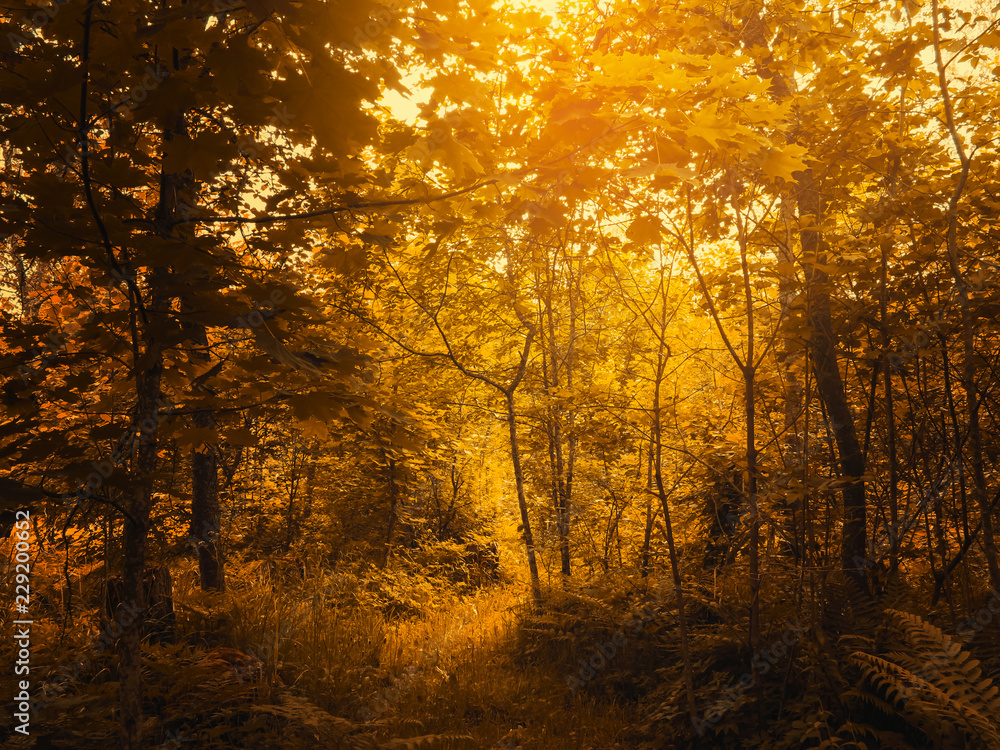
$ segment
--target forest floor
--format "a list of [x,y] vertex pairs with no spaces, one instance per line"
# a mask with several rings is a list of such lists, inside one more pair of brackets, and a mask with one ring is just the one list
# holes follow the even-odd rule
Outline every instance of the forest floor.
[[510,588],[503,586],[481,590],[448,608],[424,618],[398,622],[388,631],[384,651],[389,662],[384,665],[393,682],[368,700],[371,709],[387,719],[386,736],[398,736],[410,727],[419,726],[430,734],[469,733],[480,748],[609,749],[627,747],[618,740],[632,721],[628,708],[602,705],[572,696],[563,674],[542,661],[519,652],[518,616],[527,606]]
[[[338,586],[356,584],[328,576],[279,589],[246,580],[228,594],[232,609],[227,623],[228,647],[259,658],[277,692],[292,690],[331,715],[348,718],[388,748],[407,738],[428,737],[419,747],[463,747],[535,750],[610,750],[638,746],[627,739],[635,722],[635,706],[572,693],[559,659],[549,658],[525,629],[530,613],[523,586],[514,581],[484,588],[435,591],[417,576],[374,574],[380,607],[356,589],[357,607],[331,608],[329,599],[337,596]],[[193,608],[200,611],[207,597],[192,586],[178,587],[178,602],[188,598]]]
[[[144,681],[147,746],[162,748],[407,748],[494,748],[498,750],[607,750],[639,746],[628,738],[636,707],[571,692],[566,673],[532,636],[524,587],[514,580],[481,588],[450,586],[412,573],[369,570],[370,576],[322,571],[304,579],[256,562],[231,565],[228,591],[222,595],[199,591],[195,565],[183,563],[173,568],[177,642],[145,645]],[[78,591],[74,629],[64,635],[50,622],[33,655],[43,675],[30,738],[17,737],[9,726],[0,731],[0,747],[34,747],[40,736],[48,747],[104,748],[117,732],[113,650],[100,645],[110,626],[99,622],[94,591]]]
[[[612,750],[664,748],[776,748],[794,750],[807,747],[1000,748],[1000,633],[996,594],[976,593],[970,636],[957,641],[928,620],[933,614],[925,593],[902,584],[874,599],[858,597],[847,577],[828,574],[818,608],[788,599],[794,580],[776,580],[764,602],[770,615],[761,632],[762,650],[751,653],[745,643],[745,619],[716,604],[715,597],[746,601],[746,576],[730,576],[725,590],[700,590],[695,580],[685,592],[695,685],[694,714],[688,715],[676,617],[660,572],[643,579],[634,571],[613,571],[572,592],[543,581],[544,614],[534,613],[518,570],[504,570],[506,580],[487,587],[470,586],[451,568],[401,560],[387,569],[364,563],[307,571],[293,561],[229,561],[226,593],[201,592],[193,560],[171,565],[176,626],[173,642],[143,643],[144,745],[161,750],[254,748],[264,750]],[[39,607],[32,633],[32,736],[15,735],[10,719],[0,726],[0,747],[94,749],[116,746],[119,701],[113,624],[98,615],[103,577],[91,570],[78,579],[72,624],[63,629],[57,608],[60,567],[37,569]],[[16,695],[14,675],[0,671],[0,691]],[[15,662],[11,640],[0,644],[0,659]],[[885,695],[916,697],[891,705]]]

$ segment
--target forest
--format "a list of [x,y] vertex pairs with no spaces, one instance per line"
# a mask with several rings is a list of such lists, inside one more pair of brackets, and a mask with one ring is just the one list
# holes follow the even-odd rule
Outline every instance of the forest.
[[0,9],[0,691],[3,748],[497,750],[1000,748],[1000,27],[1000,6],[984,0],[7,0]]

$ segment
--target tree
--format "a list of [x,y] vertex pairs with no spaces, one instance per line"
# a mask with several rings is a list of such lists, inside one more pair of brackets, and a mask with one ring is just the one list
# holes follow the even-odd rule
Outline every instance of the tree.
[[[366,321],[398,347],[409,354],[448,362],[464,376],[488,386],[502,397],[508,432],[511,461],[533,596],[536,608],[542,607],[534,540],[528,508],[518,432],[515,395],[524,378],[537,329],[524,310],[524,303],[518,299],[519,275],[523,272],[513,251],[511,238],[500,235],[498,247],[479,242],[482,249],[461,248],[454,253],[442,253],[444,267],[439,281],[429,275],[430,265],[424,256],[411,283],[404,274],[409,268],[399,269],[387,254],[384,264],[396,283],[393,294],[409,308],[408,318],[416,323],[423,339],[430,338],[427,349],[422,343],[410,343],[414,336],[387,329],[376,316],[366,310],[351,310],[358,318]],[[461,319],[453,310],[457,300],[469,309],[484,309],[483,301],[474,296],[479,285],[478,272],[492,280],[491,288],[499,288],[499,298],[507,303],[503,308],[514,312],[517,323],[524,332],[516,349],[509,342],[509,329],[496,307],[492,312],[498,317],[474,320],[475,335],[461,329]],[[500,352],[513,350],[515,357],[513,366],[499,366],[497,374],[483,367],[483,356],[477,357],[473,341],[482,336],[490,347]],[[428,244],[430,255],[441,252],[439,240]],[[411,251],[404,254],[404,260],[412,260]],[[502,264],[503,272],[494,268]],[[470,275],[462,279],[462,272]],[[428,348],[436,345],[443,349]]]
[[[129,487],[123,498],[124,598],[138,603],[157,478],[160,425],[184,391],[172,368],[182,360],[181,343],[200,325],[211,343],[214,331],[236,328],[235,321],[279,282],[269,258],[291,258],[326,220],[331,227],[348,210],[337,204],[365,191],[369,183],[357,178],[358,148],[374,136],[374,121],[361,104],[379,98],[382,77],[394,86],[398,78],[387,56],[370,65],[347,31],[375,16],[381,5],[361,3],[334,15],[320,2],[270,8],[201,3],[164,6],[142,3],[118,9],[89,0],[56,6],[51,20],[37,20],[30,5],[14,12],[6,24],[12,49],[4,54],[2,123],[11,143],[4,162],[18,167],[5,175],[2,226],[22,264],[39,258],[52,265],[78,264],[81,280],[104,293],[103,306],[88,313],[95,299],[85,285],[65,288],[65,303],[85,316],[73,339],[80,345],[61,373],[69,375],[92,358],[108,357],[125,371],[108,372],[119,429],[140,438],[117,455],[128,464]],[[288,289],[289,316],[247,327],[261,350],[270,356],[264,378],[291,369],[318,374],[335,363],[343,374],[357,369],[363,361],[348,349],[331,356],[299,334],[310,314],[307,296]],[[119,641],[123,746],[141,746],[140,619]],[[199,505],[212,525],[211,470],[204,451],[194,451],[200,477]],[[75,409],[93,406],[87,379],[76,377],[61,397]],[[249,191],[264,192],[267,210],[304,217],[296,224],[248,206]],[[326,167],[335,175],[321,189],[302,177],[303,164]],[[186,368],[187,382],[205,385],[216,374],[193,358]],[[366,42],[388,50],[393,34],[376,34]],[[333,392],[350,391],[342,374],[328,380]],[[240,259],[233,232],[241,228],[246,252]],[[197,300],[197,310],[174,304],[181,299]],[[313,391],[320,400],[330,391],[326,383]],[[72,469],[59,480],[72,488]],[[215,442],[191,438],[191,448]],[[46,71],[47,83],[36,81],[39,70]]]
[[[687,711],[695,721],[701,660],[695,635],[710,611],[731,608],[755,655],[793,588],[795,608],[850,579],[877,594],[926,568],[935,615],[975,610],[984,579],[1000,588],[995,535],[1000,373],[995,283],[998,204],[996,18],[943,4],[709,3],[570,4],[553,24],[539,10],[486,3],[379,4],[187,2],[114,6],[94,0],[70,0],[44,9],[17,2],[5,12],[0,62],[2,291],[0,451],[5,512],[18,503],[46,510],[45,544],[65,546],[68,585],[73,551],[99,542],[107,567],[121,566],[127,603],[143,605],[143,569],[194,547],[204,589],[225,589],[225,547],[239,554],[382,562],[388,578],[414,555],[446,555],[463,536],[486,528],[503,495],[520,521],[533,602],[542,606],[541,563],[564,585],[638,561],[645,584],[655,584],[664,546],[674,587]],[[118,643],[123,746],[142,745],[141,617]],[[714,489],[727,503],[742,492],[745,523],[699,523]],[[386,92],[408,93],[418,114],[403,121],[383,104]],[[706,584],[705,562],[731,530],[727,554]],[[495,458],[499,419],[510,455]]]

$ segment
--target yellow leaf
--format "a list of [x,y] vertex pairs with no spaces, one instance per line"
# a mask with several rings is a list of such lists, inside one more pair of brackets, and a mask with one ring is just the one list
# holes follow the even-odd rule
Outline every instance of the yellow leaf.
[[192,447],[199,450],[209,445],[213,445],[218,443],[218,434],[214,428],[204,427],[188,427],[180,430],[176,433],[175,437],[179,445]]
[[661,238],[661,226],[659,220],[651,216],[640,216],[633,221],[626,231],[626,236],[634,242],[640,245],[654,244],[659,242]]
[[684,181],[691,182],[698,175],[695,171],[685,167],[669,163],[648,163],[623,171],[623,176],[630,178],[652,175],[667,175],[672,176]]
[[803,157],[808,153],[806,148],[795,144],[790,144],[779,148],[772,148],[763,158],[760,163],[761,168],[768,177],[773,180],[779,178],[792,182],[794,172],[805,170],[807,167]]
[[303,420],[297,420],[296,425],[301,431],[303,437],[306,438],[326,439],[329,435],[327,425],[323,422],[313,417]]
[[742,135],[734,123],[718,116],[715,106],[696,112],[687,134],[700,138],[704,141],[713,149],[717,149],[719,141],[723,140],[737,143]]
[[554,124],[561,124],[571,120],[583,117],[589,115],[596,110],[600,108],[601,104],[600,100],[592,99],[591,100],[575,101],[553,109],[550,116],[550,122]]

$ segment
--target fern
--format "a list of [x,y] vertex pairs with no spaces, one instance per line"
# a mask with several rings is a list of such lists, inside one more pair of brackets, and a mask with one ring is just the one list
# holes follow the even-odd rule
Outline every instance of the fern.
[[954,743],[961,746],[958,734],[964,734],[979,746],[991,748],[1000,747],[1000,691],[989,678],[984,678],[979,663],[964,651],[961,644],[918,616],[896,610],[886,610],[900,631],[907,649],[890,652],[883,657],[860,651],[851,654],[851,661],[859,667],[865,679],[877,692],[867,702],[883,711],[893,712],[934,739],[939,746]]
[[266,713],[282,717],[292,724],[313,728],[318,738],[320,728],[333,733],[339,739],[354,731],[358,727],[352,722],[332,715],[316,706],[304,698],[289,693],[285,693],[280,696],[280,704],[255,705],[250,709],[256,713]]
[[832,633],[867,631],[875,629],[882,621],[882,609],[878,601],[867,595],[856,580],[838,571],[830,573],[826,581],[823,615],[823,626]]
[[471,735],[447,734],[438,734],[402,739],[394,739],[379,745],[379,750],[475,750],[477,744]]

